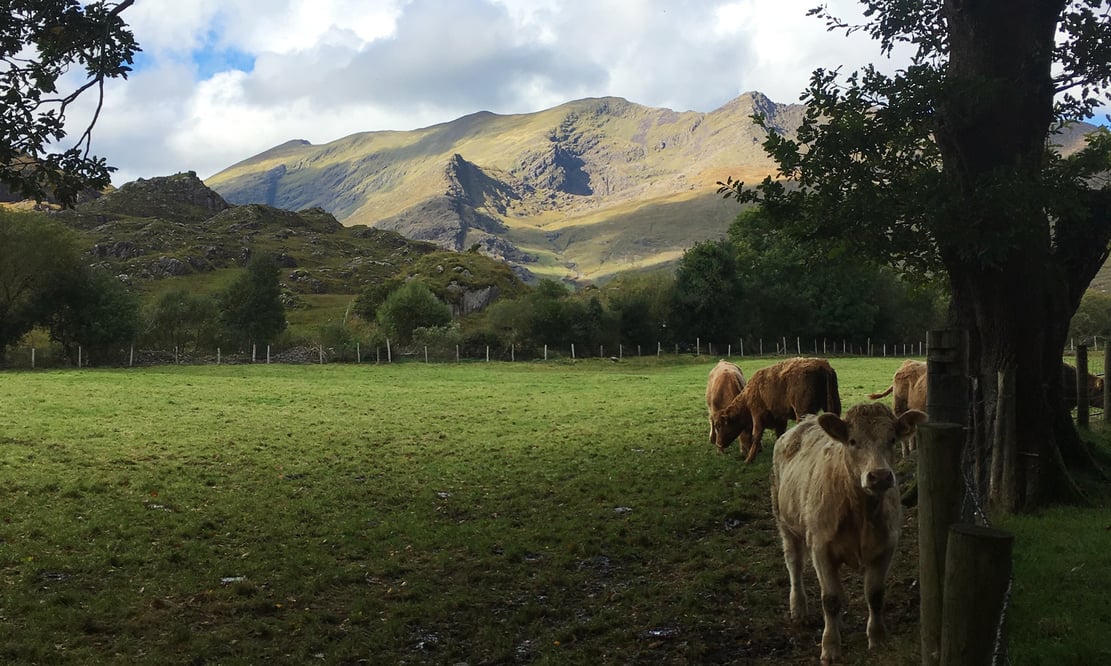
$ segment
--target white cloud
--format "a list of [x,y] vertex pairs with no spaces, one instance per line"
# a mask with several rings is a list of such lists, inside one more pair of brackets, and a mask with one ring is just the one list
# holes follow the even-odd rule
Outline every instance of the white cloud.
[[[757,90],[780,102],[795,102],[816,67],[855,69],[880,57],[877,46],[863,36],[827,32],[822,21],[805,15],[812,2],[749,0],[401,0],[143,0],[123,14],[144,51],[141,69],[125,82],[112,82],[94,137],[93,151],[120,168],[115,183],[191,169],[203,177],[295,137],[321,144],[359,131],[417,128],[482,110],[504,113],[528,113],[587,96],[620,96],[641,104],[708,112],[743,92]],[[857,2],[833,0],[829,6],[850,16],[859,11]]]

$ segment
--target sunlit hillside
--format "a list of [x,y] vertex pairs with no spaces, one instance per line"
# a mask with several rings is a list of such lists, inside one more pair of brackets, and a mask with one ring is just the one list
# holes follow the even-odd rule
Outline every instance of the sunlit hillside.
[[406,132],[384,131],[355,134],[320,146],[293,140],[234,165],[205,181],[231,203],[261,203],[294,210],[321,206],[347,225],[360,224],[399,231],[403,235],[460,251],[477,244],[484,253],[517,265],[536,275],[597,281],[623,270],[667,264],[697,241],[721,236],[740,209],[716,194],[717,182],[729,176],[755,181],[775,171],[761,147],[762,134],[750,117],[761,112],[787,133],[801,120],[802,106],[776,104],[758,93],[746,93],[711,113],[683,112],[642,106],[619,98],[584,99],[532,114],[503,115],[481,112],[439,125]]

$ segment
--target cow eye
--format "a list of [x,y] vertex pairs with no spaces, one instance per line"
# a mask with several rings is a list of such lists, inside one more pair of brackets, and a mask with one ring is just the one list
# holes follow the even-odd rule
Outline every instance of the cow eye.
[[854,447],[857,446],[857,440],[854,438],[850,438],[849,441],[849,445]]

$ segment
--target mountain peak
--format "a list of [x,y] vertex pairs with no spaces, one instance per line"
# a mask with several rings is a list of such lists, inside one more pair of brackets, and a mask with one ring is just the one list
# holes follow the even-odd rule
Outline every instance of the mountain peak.
[[[791,132],[802,116],[796,105],[779,106],[760,93],[745,93],[711,113],[648,107],[615,96],[584,98],[530,114],[501,115],[483,111],[414,131],[364,132],[318,146],[291,140],[210,177],[207,183],[233,204],[260,203],[295,210],[317,206],[333,213],[342,223],[392,228],[412,238],[430,240],[457,251],[478,243],[505,257],[528,257],[530,271],[543,259],[553,277],[586,277],[675,260],[690,243],[722,234],[738,211],[716,195],[716,182],[730,176],[750,179],[774,173],[774,166],[760,148],[764,135],[750,120],[754,111],[767,115],[775,126]],[[481,234],[496,234],[497,244],[491,241]]]

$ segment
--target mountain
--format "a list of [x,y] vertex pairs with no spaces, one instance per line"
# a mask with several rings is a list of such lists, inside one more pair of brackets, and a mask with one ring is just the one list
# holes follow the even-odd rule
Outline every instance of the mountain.
[[620,271],[666,265],[697,241],[722,236],[740,209],[716,194],[717,182],[729,176],[755,182],[776,169],[760,147],[764,136],[752,122],[752,113],[761,113],[785,133],[791,134],[802,120],[803,106],[776,104],[760,93],[746,93],[708,114],[642,106],[617,97],[583,99],[532,114],[504,115],[482,112],[418,130],[362,132],[322,145],[292,140],[225,169],[206,180],[206,184],[233,204],[263,204],[292,211],[317,207],[332,213],[341,223],[390,230],[452,250],[473,248],[539,276],[589,281],[602,280]]

